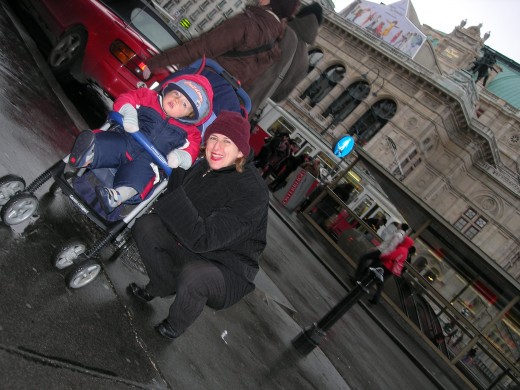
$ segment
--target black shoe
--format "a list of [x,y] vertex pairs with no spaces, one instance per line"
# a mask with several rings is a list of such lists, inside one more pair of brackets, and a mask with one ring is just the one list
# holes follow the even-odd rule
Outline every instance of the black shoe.
[[378,303],[378,301],[372,298],[373,299],[369,299],[368,302],[372,305],[377,305]]
[[155,327],[156,331],[162,336],[169,339],[174,339],[180,336],[183,332],[184,331],[177,331],[171,326],[167,320],[168,319],[165,319],[159,324]]
[[132,293],[135,297],[141,301],[146,303],[151,301],[151,300],[155,298],[155,297],[148,293],[148,291],[144,288],[139,286],[135,283],[131,283],[128,287],[128,291]]

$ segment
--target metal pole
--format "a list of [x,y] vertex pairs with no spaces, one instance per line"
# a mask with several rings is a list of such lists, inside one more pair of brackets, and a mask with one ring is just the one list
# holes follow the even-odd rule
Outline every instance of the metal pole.
[[377,281],[383,282],[383,272],[382,268],[374,268],[370,267],[368,273],[361,281],[357,281],[355,287],[337,304],[323,317],[319,321],[314,323],[303,331],[295,338],[292,341],[293,346],[302,354],[307,354],[320,344],[321,340],[326,336],[326,332],[358,301],[363,294],[369,292],[369,288]]

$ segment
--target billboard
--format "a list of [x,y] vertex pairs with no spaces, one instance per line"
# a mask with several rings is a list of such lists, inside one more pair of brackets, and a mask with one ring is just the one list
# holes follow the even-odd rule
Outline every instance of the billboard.
[[411,57],[415,56],[426,40],[426,36],[407,18],[409,4],[409,0],[402,0],[389,5],[379,4],[364,0],[357,0],[340,13],[344,18],[369,32],[377,38],[382,40]]

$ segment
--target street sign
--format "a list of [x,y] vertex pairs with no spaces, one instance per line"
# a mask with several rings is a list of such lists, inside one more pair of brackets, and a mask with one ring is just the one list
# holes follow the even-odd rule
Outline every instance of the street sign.
[[342,158],[346,156],[353,150],[355,143],[355,142],[352,136],[347,135],[340,139],[336,144],[333,150],[334,154],[339,157]]

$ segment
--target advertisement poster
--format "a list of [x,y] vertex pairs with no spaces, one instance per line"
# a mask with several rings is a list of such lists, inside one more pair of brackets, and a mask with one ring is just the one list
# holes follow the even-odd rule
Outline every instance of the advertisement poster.
[[387,5],[379,4],[363,0],[357,0],[340,13],[345,19],[355,24],[369,32],[373,35],[413,58],[417,53],[426,40],[426,36],[406,17],[409,5],[409,0],[402,0],[392,4]]

